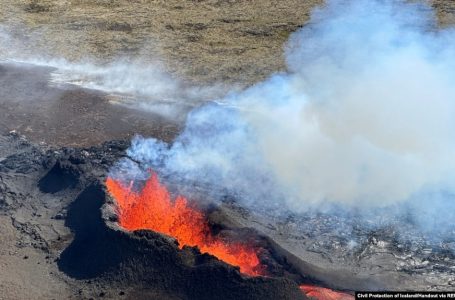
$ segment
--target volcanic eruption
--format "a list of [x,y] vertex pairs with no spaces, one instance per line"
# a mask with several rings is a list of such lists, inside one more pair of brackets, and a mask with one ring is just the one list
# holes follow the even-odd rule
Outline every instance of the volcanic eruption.
[[[429,226],[416,212],[433,212],[431,204],[437,203],[439,207],[450,208],[454,186],[452,181],[455,163],[451,154],[455,148],[452,136],[455,91],[451,83],[453,76],[453,43],[444,43],[454,33],[447,30],[434,31],[434,19],[424,5],[382,1],[363,2],[334,0],[313,13],[311,24],[292,35],[286,49],[288,72],[275,74],[266,80],[244,90],[195,108],[187,115],[185,127],[170,144],[154,138],[135,137],[125,159],[115,167],[131,175],[143,174],[150,167],[166,178],[173,178],[191,194],[191,183],[203,184],[212,203],[220,203],[224,194],[232,195],[239,204],[252,211],[273,211],[277,218],[285,218],[293,213],[327,211],[335,217],[354,214],[364,226],[379,222],[390,224],[404,215],[426,231],[445,234],[452,225],[439,222],[440,226]],[[142,186],[133,180],[127,183],[110,178],[106,182],[109,191],[116,200],[120,225],[127,230],[149,229],[174,237],[182,248],[186,246],[194,247],[240,269],[242,273],[252,276],[273,276],[261,259],[262,249],[243,241],[230,240],[217,234],[211,227],[203,210],[181,195],[171,200],[170,192],[159,183],[156,173],[152,173]],[[348,296],[296,280],[306,294],[320,298],[342,298]],[[346,248],[357,246],[350,230],[345,242]],[[373,213],[384,217],[377,222],[368,217]],[[450,216],[452,210],[444,208],[443,213]]]
[[227,242],[212,234],[203,212],[192,205],[183,196],[179,196],[173,201],[166,187],[160,184],[157,174],[152,172],[150,177],[139,192],[133,190],[132,183],[128,187],[109,177],[106,181],[106,185],[110,194],[116,199],[120,226],[131,231],[142,229],[151,230],[168,235],[177,239],[180,249],[185,246],[198,247],[202,253],[208,253],[229,264],[239,267],[242,273],[253,276],[265,274],[258,257],[259,249],[255,249],[242,242]]
[[[92,14],[80,21],[72,13],[68,31],[95,30],[98,34],[89,38],[102,53],[103,61],[86,62],[30,57],[0,64],[2,107],[9,115],[1,125],[7,129],[17,127],[36,143],[55,137],[69,148],[30,144],[15,134],[0,138],[0,227],[5,241],[16,244],[0,248],[0,275],[8,274],[9,264],[20,262],[22,273],[14,280],[20,284],[38,277],[66,283],[36,297],[42,299],[68,289],[69,298],[240,300],[292,300],[314,298],[321,300],[349,300],[354,291],[450,289],[455,281],[455,161],[454,157],[455,107],[455,48],[453,28],[440,27],[431,7],[412,1],[359,1],[327,0],[310,15],[293,8],[301,18],[298,24],[286,15],[282,24],[275,17],[275,11],[285,8],[274,2],[267,13],[275,19],[273,23],[205,15],[211,23],[159,24],[154,33],[165,27],[163,44],[172,40],[171,48],[200,49],[194,45],[203,45],[211,60],[193,59],[186,50],[156,60],[166,62],[176,59],[169,72],[152,58],[129,55],[142,36],[140,30],[151,27],[148,16],[143,23],[115,24],[114,11],[122,11],[120,0],[110,14],[111,5],[78,3],[78,9],[102,5],[103,22]],[[226,25],[241,44],[257,38],[272,51],[271,41],[281,45],[286,36],[282,65],[271,64],[264,69],[255,45],[228,45],[217,30]],[[158,1],[176,15],[207,6],[244,8],[255,1],[190,1],[177,5]],[[251,52],[250,58],[261,62],[244,73],[242,63],[231,65],[232,56]],[[108,48],[127,49],[125,60],[111,61]],[[8,49],[23,35],[21,30],[3,39]],[[122,39],[112,39],[122,29],[135,43]],[[210,61],[216,56],[226,63],[215,69]],[[193,61],[189,73],[180,69],[180,63]],[[108,32],[109,44],[98,40],[99,32]],[[65,6],[49,6],[49,14],[59,13]],[[143,3],[139,5],[156,16],[158,11]],[[0,279],[0,291],[14,285]],[[215,80],[226,77],[231,79],[219,86]],[[39,265],[41,277],[29,271]],[[314,1],[296,1],[306,6]],[[181,39],[169,39],[178,32]],[[190,73],[190,78],[174,78]],[[24,119],[35,121],[24,125]],[[104,140],[103,146],[92,146]]]
[[[262,263],[259,257],[260,249],[244,241],[230,241],[213,234],[203,211],[197,208],[194,203],[189,203],[185,197],[177,196],[174,200],[165,186],[161,184],[156,173],[150,170],[150,176],[139,190],[135,187],[133,180],[127,185],[111,177],[106,178],[106,186],[108,191],[115,200],[116,204],[119,225],[126,230],[131,231],[147,229],[167,235],[176,239],[181,250],[184,246],[196,247],[203,253],[207,253],[233,266],[239,267],[240,272],[249,276],[268,276],[267,266]],[[352,299],[351,295],[311,285],[305,284],[300,286],[301,290],[308,296],[321,300],[347,300]]]

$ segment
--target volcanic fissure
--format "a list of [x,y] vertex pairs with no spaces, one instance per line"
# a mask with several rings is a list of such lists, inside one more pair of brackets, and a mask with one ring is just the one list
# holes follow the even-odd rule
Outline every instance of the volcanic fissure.
[[[173,200],[169,191],[159,180],[157,174],[151,170],[150,175],[141,188],[136,188],[133,181],[127,184],[120,180],[108,177],[106,181],[107,190],[115,200],[119,225],[128,231],[149,230],[170,236],[176,239],[181,250],[184,246],[196,247],[203,253],[209,254],[228,264],[239,268],[240,272],[249,276],[269,276],[267,265],[262,262],[260,258],[263,249],[246,241],[230,240],[212,233],[205,212],[182,196],[178,196]],[[322,300],[341,299],[352,299],[351,295],[302,283],[299,287],[303,293],[310,297]]]
[[187,246],[197,246],[202,253],[208,253],[229,264],[239,267],[241,272],[248,275],[265,275],[265,271],[258,257],[260,249],[256,249],[241,241],[228,242],[219,237],[212,234],[203,212],[197,208],[185,198],[179,195],[173,202],[167,188],[159,182],[157,174],[153,172],[141,191],[137,192],[132,189],[132,184],[127,186],[111,178],[107,179],[106,184],[110,193],[116,200],[120,224],[124,229],[131,230],[147,229],[159,232],[176,238],[180,248]]

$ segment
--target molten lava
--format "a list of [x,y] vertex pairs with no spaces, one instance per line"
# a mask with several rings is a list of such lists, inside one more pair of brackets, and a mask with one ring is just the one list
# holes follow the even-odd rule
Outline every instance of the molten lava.
[[225,241],[211,233],[208,223],[202,211],[189,204],[187,200],[181,196],[172,201],[169,193],[165,186],[161,185],[156,174],[152,173],[151,177],[147,180],[142,190],[138,192],[132,190],[132,184],[127,186],[109,177],[106,182],[109,193],[115,198],[118,210],[119,223],[124,229],[132,231],[142,229],[147,229],[162,233],[176,238],[181,249],[185,246],[197,246],[202,253],[208,253],[229,264],[240,267],[240,272],[253,276],[264,274],[264,269],[260,262],[257,254],[258,250],[243,243]]
[[301,285],[300,288],[306,295],[306,296],[320,300],[353,300],[354,298],[352,295],[345,293],[333,291],[333,290],[325,288],[309,285]]
[[[253,276],[264,275],[265,269],[258,257],[258,249],[239,242],[228,242],[212,234],[205,216],[203,212],[190,204],[184,197],[180,196],[172,201],[169,193],[165,186],[161,185],[156,174],[152,173],[140,192],[134,191],[132,187],[133,183],[128,186],[110,177],[106,181],[107,189],[116,201],[120,226],[127,230],[148,229],[171,236],[177,239],[180,249],[184,246],[197,246],[202,253],[208,253],[229,264],[240,267],[242,273]],[[301,291],[308,296],[320,300],[352,300],[354,296],[324,288],[308,285],[300,285]]]

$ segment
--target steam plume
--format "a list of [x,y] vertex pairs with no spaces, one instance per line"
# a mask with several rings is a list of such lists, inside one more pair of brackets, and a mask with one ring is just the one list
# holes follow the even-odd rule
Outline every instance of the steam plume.
[[51,80],[48,84],[61,86],[68,85],[75,85],[84,88],[98,90],[114,96],[118,104],[149,111],[175,119],[183,117],[185,112],[189,109],[224,93],[226,88],[219,85],[209,87],[193,86],[171,75],[163,64],[157,59],[145,59],[140,53],[135,57],[119,57],[114,61],[101,62],[88,58],[84,61],[78,61],[72,62],[52,54],[50,50],[36,46],[36,41],[45,36],[45,28],[40,32],[29,32],[20,26],[4,25],[0,24],[0,62],[21,63],[51,68]]
[[288,72],[274,75],[264,82],[193,111],[189,115],[186,128],[171,146],[156,140],[137,137],[129,150],[129,156],[147,166],[158,168],[161,173],[218,186],[238,194],[250,204],[286,205],[291,210],[300,211],[333,203],[347,207],[379,207],[405,203],[420,212],[424,211],[435,201],[443,207],[453,206],[455,189],[455,113],[455,33],[452,29],[438,30],[432,11],[427,6],[396,1],[341,1],[331,0],[322,8],[315,10],[309,24],[292,36],[286,48]]

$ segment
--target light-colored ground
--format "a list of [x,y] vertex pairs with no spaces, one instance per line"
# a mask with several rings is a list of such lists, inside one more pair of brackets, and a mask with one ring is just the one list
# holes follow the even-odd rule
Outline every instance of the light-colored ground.
[[11,224],[12,220],[9,216],[0,216],[0,300],[52,299],[59,295],[64,299],[69,297],[68,285],[64,282],[57,279],[53,274],[58,272],[56,266],[46,259],[46,254],[31,247],[17,247],[19,234],[16,228]]
[[[324,4],[324,0],[293,0],[279,1],[265,0],[255,1],[221,0],[191,1],[168,0],[3,0],[0,10],[0,23],[10,25],[17,30],[16,35],[26,43],[32,51],[46,52],[73,60],[90,59],[109,61],[122,57],[140,57],[144,60],[158,60],[163,62],[173,74],[193,82],[204,83],[216,81],[249,84],[259,81],[273,72],[284,68],[283,45],[290,34],[308,21],[312,9],[316,6]],[[442,26],[455,23],[455,1],[447,0],[428,0],[436,12]]]
[[171,72],[191,80],[202,82],[221,81],[250,83],[264,78],[272,72],[283,68],[282,48],[289,35],[308,20],[312,8],[322,2],[321,0],[253,1],[215,0],[206,1],[150,0],[75,0],[71,1],[55,0],[3,0],[0,12],[2,23],[13,24],[27,30],[17,32],[18,37],[23,35],[29,39],[29,45],[35,44],[53,54],[76,60],[94,57],[101,60],[111,60],[118,56],[139,57],[148,60],[163,60]]

